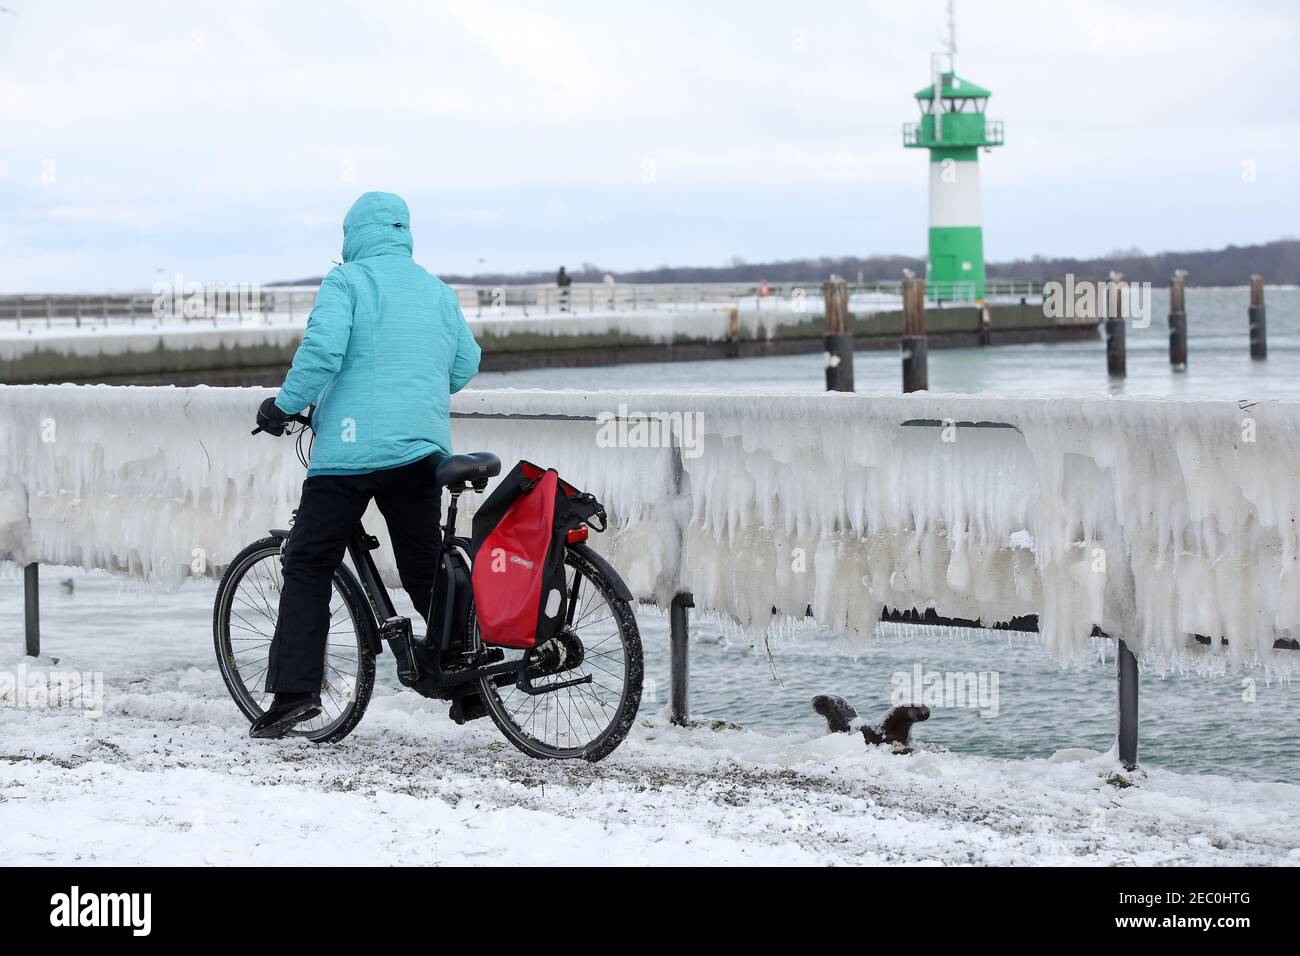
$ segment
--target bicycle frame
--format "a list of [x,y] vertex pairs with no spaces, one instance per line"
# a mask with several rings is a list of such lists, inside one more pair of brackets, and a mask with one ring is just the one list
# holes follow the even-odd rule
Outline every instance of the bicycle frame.
[[[565,583],[561,630],[547,626],[548,639],[538,644],[536,636],[522,652],[484,643],[475,611],[470,540],[456,533],[459,496],[471,488],[482,493],[501,467],[498,458],[486,452],[438,463],[440,484],[451,496],[446,518],[432,546],[435,562],[431,593],[419,610],[427,625],[424,635],[414,635],[411,618],[400,616],[372,554],[381,544],[358,520],[345,541],[345,562],[334,573],[334,586],[344,600],[359,647],[358,672],[364,677],[348,700],[349,722],[331,724],[311,739],[336,740],[346,736],[361,718],[373,687],[376,658],[384,654],[385,643],[394,655],[398,682],[423,696],[450,702],[449,718],[458,724],[490,716],[512,743],[531,756],[556,756],[561,744],[551,745],[514,722],[518,708],[506,713],[504,701],[517,690],[534,697],[533,714],[542,696],[596,682],[581,666],[588,655],[574,623],[578,612],[589,607],[581,582],[592,581],[594,601],[607,596],[621,643],[632,653],[625,678],[636,694],[630,698],[625,687],[619,705],[641,699],[640,637],[626,607],[634,598],[610,564],[585,544],[587,528],[574,529],[555,541],[571,579]],[[628,724],[610,724],[578,754],[594,761],[612,750],[627,732]],[[252,718],[260,716],[257,702],[249,703],[237,673],[233,678],[223,665],[222,675],[241,709]],[[306,463],[300,442],[310,426],[310,416],[293,417],[304,428],[277,430],[273,433],[299,436],[299,459]],[[224,662],[231,635],[213,618],[219,660]],[[270,529],[282,563],[291,537],[290,530]],[[229,569],[219,592],[218,613],[230,578],[237,585],[251,564],[241,564],[233,578]],[[247,547],[263,561],[265,541]],[[609,702],[591,697],[604,709]],[[606,530],[603,519],[595,530]]]
[[379,540],[365,531],[359,522],[348,541],[347,551],[367,599],[374,619],[375,627],[369,630],[369,642],[372,653],[377,656],[383,652],[383,646],[379,636],[379,627],[385,621],[396,616],[396,609],[386,587],[382,582],[370,552],[379,547]]
[[[529,651],[516,660],[494,660],[485,664],[447,670],[443,667],[442,652],[449,649],[452,638],[458,636],[463,640],[470,635],[455,635],[453,616],[457,588],[469,587],[468,540],[455,534],[459,494],[452,493],[442,536],[439,565],[442,581],[435,583],[435,595],[441,583],[443,619],[438,632],[442,637],[439,647],[433,648],[421,668],[431,684],[429,696],[447,700],[458,696],[457,691],[484,678],[501,679],[501,684],[510,683],[533,696],[593,681],[591,675],[537,687],[532,684],[528,669],[535,663],[534,650]],[[383,653],[383,633],[386,623],[395,620],[405,622],[408,639],[413,639],[407,619],[398,617],[396,609],[371,555],[379,546],[379,540],[358,523],[347,544],[347,551],[369,604],[374,626],[367,629],[369,649],[376,658]],[[434,631],[435,622],[430,620],[425,637],[426,646]],[[480,648],[467,646],[466,653],[477,654]],[[463,563],[463,573],[458,573],[453,563]],[[473,614],[471,593],[469,615]],[[607,568],[592,552],[587,552]],[[616,574],[611,578],[622,585]]]

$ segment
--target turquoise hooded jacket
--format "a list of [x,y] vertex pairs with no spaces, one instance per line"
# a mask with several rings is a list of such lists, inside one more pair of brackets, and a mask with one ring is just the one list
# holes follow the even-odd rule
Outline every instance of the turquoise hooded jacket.
[[390,193],[368,192],[356,201],[344,219],[343,264],[332,269],[322,282],[303,337],[275,404],[286,414],[297,414],[315,402],[313,424],[316,432],[307,476],[361,474],[403,465],[437,452],[451,455],[450,396],[466,385],[479,370],[480,350],[464,318],[454,291],[413,261],[409,214],[404,200]]

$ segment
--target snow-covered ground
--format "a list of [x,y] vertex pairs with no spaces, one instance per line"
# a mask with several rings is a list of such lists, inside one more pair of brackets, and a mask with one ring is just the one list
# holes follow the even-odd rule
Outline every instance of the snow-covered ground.
[[[168,632],[164,622],[111,640],[87,627],[46,635],[58,658],[29,663],[32,669],[104,670],[104,714],[96,719],[68,710],[0,707],[0,864],[393,864],[397,863],[758,864],[1300,864],[1300,787],[1153,771],[1117,776],[1114,760],[1091,752],[1020,761],[922,751],[906,757],[866,748],[858,735],[766,736],[742,730],[672,727],[649,705],[626,744],[601,764],[536,762],[511,749],[486,719],[461,728],[447,720],[444,706],[397,688],[381,661],[381,684],[361,727],[340,745],[254,741],[225,690],[203,634]],[[13,672],[25,662],[11,641],[0,653],[0,673]]]

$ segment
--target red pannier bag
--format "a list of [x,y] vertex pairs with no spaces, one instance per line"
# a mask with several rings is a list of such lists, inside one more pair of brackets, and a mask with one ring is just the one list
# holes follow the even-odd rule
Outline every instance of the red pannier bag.
[[470,551],[472,562],[472,587],[481,639],[488,645],[527,649],[544,643],[558,634],[565,622],[567,601],[564,551],[571,532],[577,541],[580,528],[594,517],[600,520],[599,532],[607,526],[604,509],[592,495],[582,492],[560,479],[557,472],[521,460],[493,491],[474,516]]

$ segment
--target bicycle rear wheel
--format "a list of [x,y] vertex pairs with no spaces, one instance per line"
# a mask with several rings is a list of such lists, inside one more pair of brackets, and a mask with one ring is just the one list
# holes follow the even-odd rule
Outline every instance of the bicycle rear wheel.
[[[480,680],[480,692],[492,719],[511,743],[523,752],[537,758],[601,760],[623,741],[635,720],[641,697],[643,676],[642,649],[636,619],[628,602],[618,596],[612,584],[585,555],[585,547],[568,547],[565,555],[567,592],[575,600],[569,624],[557,638],[532,651],[503,649],[508,660],[517,660],[526,654],[533,660],[533,695],[513,684],[498,686],[491,678]],[[591,681],[565,687],[555,686],[588,676]]]
[[[222,676],[235,703],[251,722],[261,716],[273,696],[263,689],[269,661],[269,650],[278,617],[279,597],[282,583],[280,557],[282,540],[269,536],[246,547],[229,565],[218,589],[213,620],[215,650]],[[374,623],[364,591],[347,567],[340,565],[333,578],[320,715],[295,727],[289,734],[320,742],[341,741],[358,724],[370,700],[375,678],[375,661],[370,649],[369,635]]]

